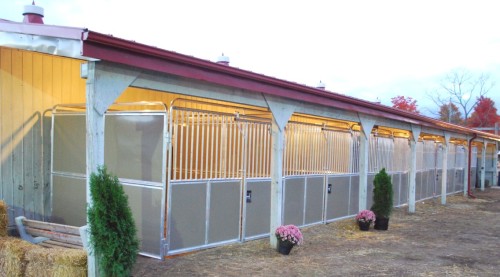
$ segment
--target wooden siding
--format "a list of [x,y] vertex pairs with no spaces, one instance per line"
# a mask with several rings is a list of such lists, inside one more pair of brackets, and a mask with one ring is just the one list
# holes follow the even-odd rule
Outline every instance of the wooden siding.
[[1,144],[0,153],[0,197],[6,201],[9,207],[10,226],[15,216],[23,215],[29,218],[43,220],[43,215],[49,213],[50,187],[50,128],[51,116],[50,111],[53,106],[60,103],[83,103],[85,99],[85,80],[80,78],[80,65],[83,61],[22,50],[0,47],[0,140]]

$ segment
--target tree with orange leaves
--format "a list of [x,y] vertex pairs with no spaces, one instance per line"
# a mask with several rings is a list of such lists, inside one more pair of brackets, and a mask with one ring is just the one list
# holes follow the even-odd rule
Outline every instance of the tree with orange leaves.
[[392,107],[395,108],[406,111],[416,113],[418,114],[419,112],[417,109],[417,103],[416,105],[417,100],[416,100],[411,97],[399,96],[397,96],[390,99],[393,105]]
[[490,127],[494,126],[496,122],[500,122],[500,117],[497,113],[497,109],[495,108],[495,104],[492,99],[487,97],[482,96],[477,99],[477,103],[471,116],[467,121],[467,125],[470,127]]

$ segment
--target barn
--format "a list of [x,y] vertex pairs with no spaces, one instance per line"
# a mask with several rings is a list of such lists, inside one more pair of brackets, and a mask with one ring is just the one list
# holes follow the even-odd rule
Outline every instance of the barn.
[[215,61],[204,60],[81,28],[46,25],[37,13],[29,13],[23,22],[0,20],[0,158],[0,196],[9,206],[9,226],[14,229],[13,219],[18,216],[77,226],[86,225],[86,209],[89,198],[88,179],[98,166],[104,164],[119,177],[129,198],[141,242],[141,254],[158,258],[215,246],[269,237],[272,245],[276,242],[270,234],[281,224],[304,226],[326,223],[353,216],[359,211],[370,207],[374,175],[383,167],[389,172],[394,184],[394,206],[407,206],[410,212],[415,212],[415,202],[436,197],[445,205],[447,194],[471,194],[473,189],[497,184],[496,167],[500,137],[326,90],[320,87],[311,87],[232,67],[227,57],[221,56]]

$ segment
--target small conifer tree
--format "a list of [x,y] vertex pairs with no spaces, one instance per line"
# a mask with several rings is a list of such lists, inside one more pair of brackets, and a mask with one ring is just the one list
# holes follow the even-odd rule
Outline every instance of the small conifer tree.
[[375,213],[377,217],[389,218],[392,211],[393,205],[393,190],[392,185],[391,178],[386,172],[384,168],[376,174],[374,179],[373,198],[373,204],[371,210]]
[[136,229],[131,210],[128,204],[128,199],[117,177],[108,174],[105,166],[100,166],[97,173],[93,173],[90,178],[90,192],[93,203],[93,205],[87,209],[90,228],[89,241],[90,239],[90,247],[98,261],[101,276],[130,276],[131,271],[137,257],[139,246],[139,242],[136,235]]

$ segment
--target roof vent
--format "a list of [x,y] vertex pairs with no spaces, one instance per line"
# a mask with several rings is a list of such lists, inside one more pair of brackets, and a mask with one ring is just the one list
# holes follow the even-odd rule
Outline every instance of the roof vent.
[[25,5],[24,8],[23,15],[24,17],[23,22],[25,23],[29,23],[44,24],[43,20],[44,14],[44,10],[41,6],[36,6],[34,1],[33,0],[32,5]]
[[317,84],[316,88],[320,89],[325,90],[326,86],[325,83],[324,83],[321,81]]
[[216,63],[228,66],[230,61],[229,58],[230,57],[224,56],[223,52],[222,55],[218,57]]

